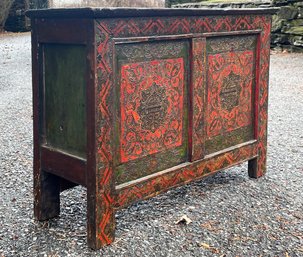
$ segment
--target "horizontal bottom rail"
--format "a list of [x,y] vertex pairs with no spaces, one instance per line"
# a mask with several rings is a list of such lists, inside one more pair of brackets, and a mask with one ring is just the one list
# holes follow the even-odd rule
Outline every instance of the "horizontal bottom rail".
[[257,145],[255,141],[254,141],[241,147],[220,153],[212,157],[193,162],[187,162],[169,169],[161,171],[151,175],[132,181],[116,186],[115,208],[121,208],[139,200],[152,197],[171,188],[186,184],[190,182],[210,175],[222,170],[257,157]]
[[42,145],[41,150],[41,163],[42,169],[46,171],[56,175],[67,180],[86,187],[86,160],[63,152],[56,149],[53,149]]

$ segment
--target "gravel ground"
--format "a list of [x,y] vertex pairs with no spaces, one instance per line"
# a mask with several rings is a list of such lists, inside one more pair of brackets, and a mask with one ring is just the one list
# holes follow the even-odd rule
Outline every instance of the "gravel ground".
[[[219,173],[213,177],[173,190],[152,199],[135,204],[117,213],[116,241],[111,245],[99,251],[91,251],[86,244],[86,190],[80,187],[62,193],[61,217],[45,222],[36,222],[33,217],[32,170],[32,133],[30,39],[30,33],[0,35],[0,184],[0,256],[158,256],[272,256],[303,256],[303,122],[302,116],[303,104],[303,55],[295,54],[272,54],[271,59],[269,126],[268,171],[266,176],[258,180],[248,178],[246,164]],[[193,221],[188,225],[174,224],[182,215],[186,215]]]

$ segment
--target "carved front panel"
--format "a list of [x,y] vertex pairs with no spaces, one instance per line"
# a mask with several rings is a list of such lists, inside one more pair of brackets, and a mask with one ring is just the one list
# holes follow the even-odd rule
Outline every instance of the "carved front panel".
[[182,143],[183,115],[182,111],[184,95],[183,89],[184,85],[184,64],[182,58],[175,58],[176,59],[156,60],[122,65],[121,70],[121,132],[120,145],[121,161],[124,162],[159,152],[174,147],[179,147]]
[[253,91],[255,84],[255,55],[256,35],[249,36],[231,36],[224,38],[219,37],[209,39],[207,43],[207,59],[208,69],[207,92],[206,129],[206,153],[210,153],[253,139],[253,99],[254,95]]
[[186,161],[187,156],[188,134],[188,107],[187,92],[188,58],[189,42],[184,40],[167,40],[169,41],[119,44],[116,48],[117,64],[117,130],[118,140],[116,149],[118,154],[117,163],[118,163],[116,176],[118,184],[129,180],[139,178],[164,169],[172,167]]
[[[97,138],[97,164],[98,170],[97,179],[98,191],[97,198],[98,214],[102,213],[98,226],[98,237],[102,244],[108,244],[111,239],[107,237],[109,231],[113,231],[111,205],[116,200],[120,206],[127,204],[139,199],[143,199],[163,189],[174,186],[221,169],[258,154],[258,161],[257,166],[260,173],[265,171],[266,157],[267,123],[268,71],[270,48],[270,33],[271,15],[225,15],[224,16],[166,17],[142,17],[119,19],[100,19],[96,21],[96,43],[97,89],[99,93],[97,99],[97,118],[96,122]],[[259,67],[259,94],[256,100],[258,107],[258,113],[256,131],[258,138],[258,148],[244,147],[224,154],[201,163],[196,162],[193,166],[182,168],[181,173],[165,173],[161,177],[157,177],[121,191],[113,201],[111,188],[113,172],[117,184],[154,172],[156,166],[159,170],[173,164],[160,166],[169,158],[158,156],[160,161],[155,158],[142,165],[136,170],[136,163],[126,169],[122,169],[113,165],[113,160],[120,152],[113,147],[113,140],[117,140],[119,119],[119,114],[112,111],[112,105],[118,106],[117,100],[114,105],[113,95],[120,93],[115,90],[120,87],[115,79],[119,76],[119,69],[112,68],[113,60],[112,50],[114,45],[110,37],[121,38],[129,37],[164,36],[178,34],[213,32],[224,32],[244,30],[255,30],[259,28],[262,32],[259,37],[259,46],[257,50],[260,54]],[[195,112],[195,123],[193,131],[194,138],[201,138],[204,133],[200,131],[203,124],[200,113],[206,108],[200,101],[204,98],[198,94],[199,104]],[[194,67],[198,67],[201,71],[204,66],[204,58],[200,58],[201,62],[196,58]],[[199,89],[200,81],[195,79],[195,90]],[[199,46],[203,47],[204,43],[194,46],[198,53]],[[216,137],[212,137],[208,142],[214,142]],[[175,55],[170,55],[169,58],[179,58]],[[183,158],[179,158],[175,163],[181,162]],[[116,120],[115,127],[110,126]],[[174,158],[174,151],[169,157]],[[203,156],[199,151],[197,156]],[[120,55],[119,48],[117,50],[119,57]],[[187,100],[184,98],[184,107]],[[211,151],[208,145],[207,152]],[[184,48],[189,48],[186,44]],[[149,60],[157,57],[153,56]],[[197,150],[199,145],[195,145]]]

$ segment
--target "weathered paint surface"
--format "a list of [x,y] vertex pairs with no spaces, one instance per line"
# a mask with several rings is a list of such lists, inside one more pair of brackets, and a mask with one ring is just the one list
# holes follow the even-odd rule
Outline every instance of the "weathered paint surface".
[[[87,186],[88,244],[96,249],[113,241],[115,228],[115,210],[135,201],[153,196],[168,189],[214,173],[220,170],[247,160],[250,177],[261,177],[266,170],[267,112],[270,26],[271,18],[268,11],[212,11],[212,17],[204,11],[176,11],[176,16],[167,16],[167,10],[158,10],[92,9],[59,10],[31,12],[37,17],[33,21],[33,29],[34,137],[34,179],[35,215],[40,221],[59,214],[59,196],[62,182],[66,188],[73,186],[69,181]],[[46,78],[43,47],[48,44],[73,45],[84,46],[81,59],[85,59],[85,73],[87,138],[86,159],[47,147],[45,133],[45,90],[43,86]],[[65,95],[69,87],[60,82],[65,89],[57,89]],[[67,83],[77,83],[70,74]],[[175,132],[166,140],[165,136],[171,129]],[[68,19],[57,18],[63,13]],[[58,77],[65,81],[65,73]],[[107,18],[97,20],[95,15]],[[83,14],[85,19],[74,18]],[[132,131],[135,135],[126,139]],[[73,112],[68,110],[69,115],[73,116]],[[216,117],[220,119],[221,125],[217,122]]]
[[247,35],[245,36],[219,37],[210,38],[207,43],[207,93],[206,122],[205,126],[206,132],[206,154],[212,153],[224,149],[228,147],[254,139],[254,118],[253,105],[256,80],[255,72],[257,67],[256,58],[256,51],[257,35]]
[[121,67],[121,96],[120,100],[121,112],[121,127],[120,142],[121,162],[124,162],[152,154],[174,147],[179,147],[182,143],[183,118],[184,78],[184,65],[182,57],[175,59],[155,60],[148,62],[126,64]]
[[80,45],[45,44],[44,49],[45,75],[45,106],[45,130],[46,144],[50,147],[86,158],[86,113],[85,115],[86,106],[85,69],[86,65],[85,54],[85,48]]
[[[112,205],[116,202],[116,206],[122,206],[136,200],[146,198],[171,187],[185,183],[194,179],[237,163],[257,156],[255,169],[250,171],[250,176],[259,177],[266,171],[267,110],[269,50],[270,16],[251,15],[249,16],[190,17],[166,18],[130,18],[117,21],[109,20],[97,20],[97,59],[98,79],[97,84],[100,93],[97,99],[99,110],[99,116],[97,127],[99,132],[98,155],[100,164],[99,175],[100,186],[103,188],[101,197],[102,201],[101,209],[103,214],[100,218],[99,233],[100,244],[107,244],[111,242],[114,233]],[[114,89],[114,75],[111,65],[113,58],[112,52],[114,48],[111,37],[138,37],[185,34],[192,33],[225,32],[252,30],[260,29],[261,33],[259,37],[260,42],[256,44],[258,54],[256,58],[256,72],[257,76],[256,89],[259,93],[254,104],[254,117],[255,137],[257,141],[257,147],[237,149],[221,155],[217,158],[207,159],[198,164],[191,166],[193,168],[176,168],[176,173],[165,173],[156,177],[136,183],[132,186],[122,188],[116,196],[111,186],[114,172],[113,159],[114,154],[111,143],[111,137],[114,137],[111,123],[114,119],[110,104]],[[194,139],[200,136],[199,124],[203,124],[200,120],[203,116],[202,101],[196,111],[191,124],[195,125],[191,129]],[[251,53],[249,50],[246,54],[238,53],[249,65]],[[199,68],[204,60],[202,55],[200,64],[194,55],[194,64]],[[204,97],[200,94],[199,98],[193,100],[200,102]],[[250,64],[247,69],[248,74],[252,72]],[[200,82],[195,82],[197,86],[204,79],[200,77]],[[225,59],[230,55],[226,54],[221,56]],[[201,53],[195,48],[195,53]],[[251,88],[246,91],[251,94]],[[203,40],[198,44],[204,45]],[[202,155],[198,152],[195,156]],[[236,68],[235,73],[239,73]],[[253,107],[249,105],[248,109]],[[149,165],[147,160],[146,165]]]

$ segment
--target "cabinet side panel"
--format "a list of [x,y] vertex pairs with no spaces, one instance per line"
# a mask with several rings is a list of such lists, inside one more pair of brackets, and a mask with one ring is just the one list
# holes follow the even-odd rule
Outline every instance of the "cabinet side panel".
[[85,124],[86,118],[86,96],[85,83],[86,61],[86,46],[78,45],[44,44],[44,70],[45,112],[45,143],[50,147],[83,157],[85,157],[86,151],[86,128]]

